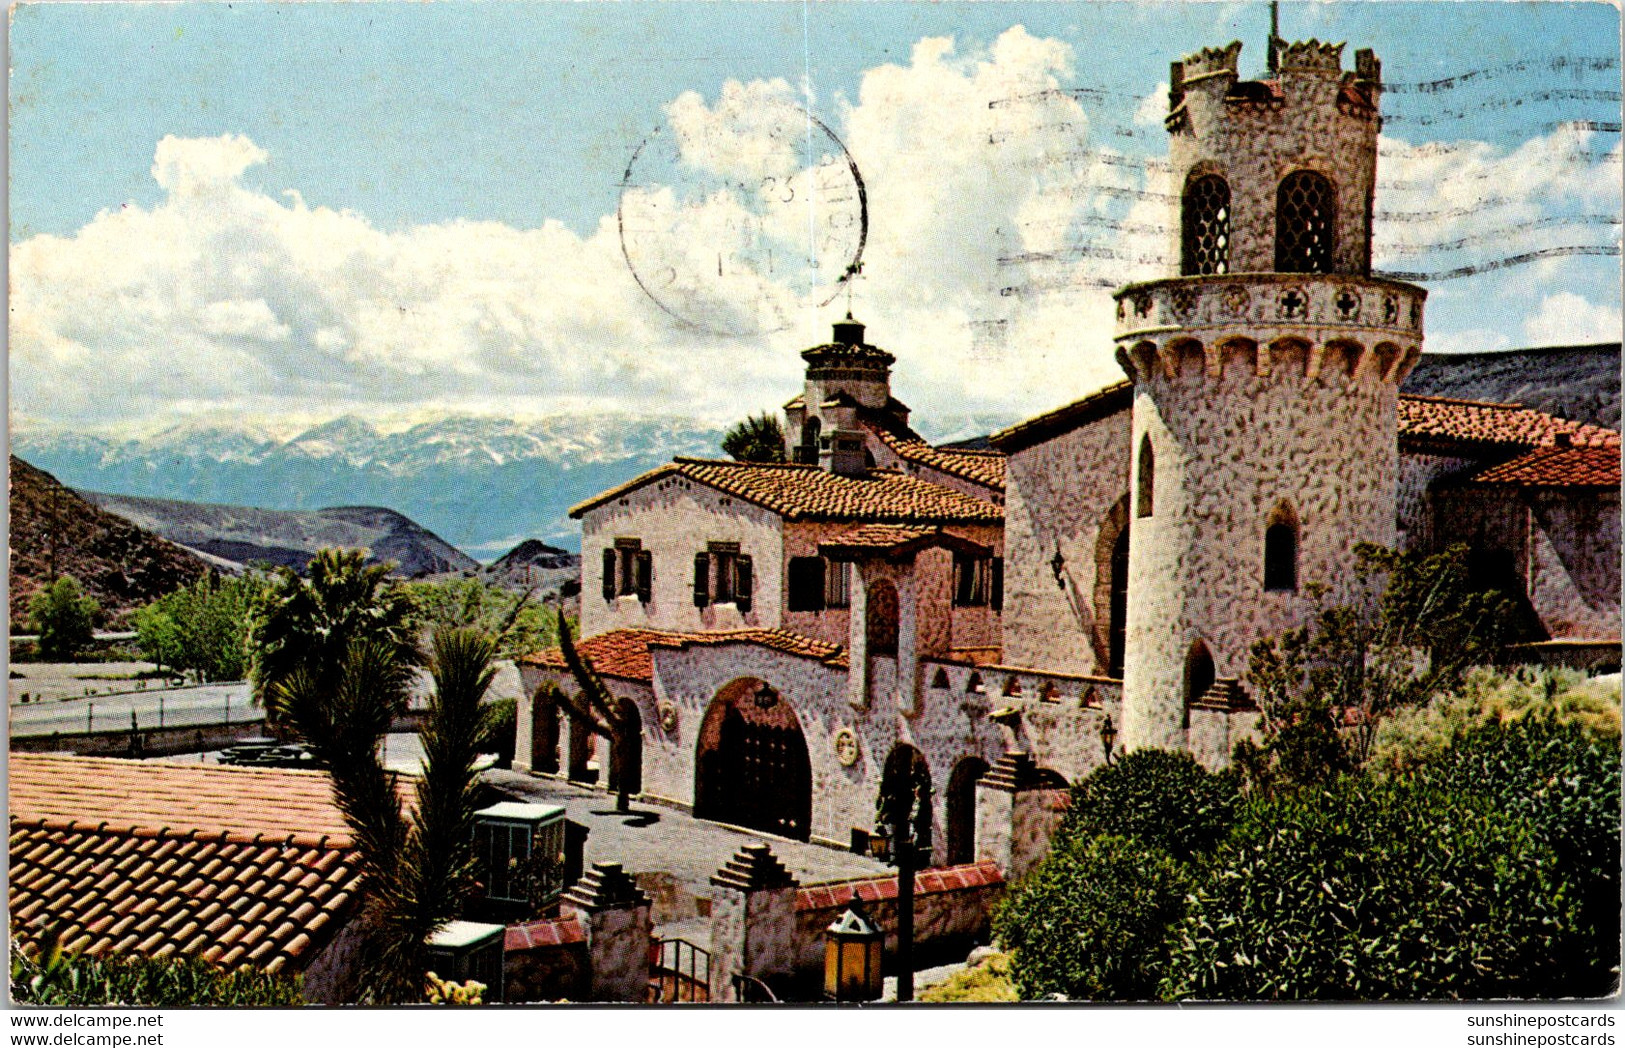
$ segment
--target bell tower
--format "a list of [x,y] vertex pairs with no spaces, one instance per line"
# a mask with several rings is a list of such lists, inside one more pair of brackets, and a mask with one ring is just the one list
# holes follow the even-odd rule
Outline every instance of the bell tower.
[[1316,610],[1303,589],[1311,581],[1327,585],[1334,601],[1351,585],[1355,543],[1393,544],[1397,478],[1397,387],[1421,353],[1423,289],[1370,275],[1371,235],[1381,83],[1380,64],[1370,51],[1357,52],[1354,71],[1342,70],[1342,44],[1288,43],[1272,37],[1268,78],[1244,82],[1236,72],[1241,43],[1203,50],[1171,65],[1169,113],[1174,275],[1117,291],[1117,356],[1133,383],[1129,596],[1124,671],[1123,742],[1131,747],[1189,748],[1209,765],[1227,761],[1230,740],[1201,726],[1229,721],[1192,713],[1244,709],[1248,651],[1255,640],[1303,623]]

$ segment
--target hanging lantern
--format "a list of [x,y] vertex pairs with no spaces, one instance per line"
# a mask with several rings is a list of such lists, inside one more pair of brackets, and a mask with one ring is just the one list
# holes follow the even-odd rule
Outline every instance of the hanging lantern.
[[1099,731],[1105,757],[1105,762],[1109,765],[1112,761],[1115,742],[1118,733],[1109,714],[1104,719]]
[[769,685],[764,682],[754,694],[753,698],[754,704],[758,709],[767,710],[772,709],[779,701],[778,693]]
[[852,904],[826,931],[825,966],[825,998],[836,1001],[875,1001],[883,994],[882,958],[884,933],[879,927],[867,919],[855,898]]

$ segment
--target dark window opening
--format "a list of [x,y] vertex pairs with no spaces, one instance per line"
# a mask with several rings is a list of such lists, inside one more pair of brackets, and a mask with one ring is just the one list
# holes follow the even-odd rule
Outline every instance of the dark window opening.
[[825,609],[825,561],[820,557],[810,557],[791,557],[788,566],[787,589],[787,608],[793,612],[818,612]]
[[1297,591],[1297,532],[1291,523],[1277,522],[1266,528],[1264,548],[1264,587],[1266,591]]
[[960,553],[955,553],[953,565],[953,604],[964,607],[991,606],[997,611],[1002,605],[1003,571],[1003,558],[989,558]]
[[1126,616],[1129,581],[1129,529],[1125,526],[1119,533],[1112,547],[1110,565],[1110,585],[1108,638],[1108,676],[1120,679],[1123,675],[1126,646]]
[[615,545],[602,551],[602,594],[605,600],[613,600],[621,596],[636,595],[640,602],[647,603],[652,599],[652,553],[641,548],[641,539],[615,539]]
[[810,417],[804,423],[802,428],[801,441],[796,450],[796,461],[801,463],[817,465],[819,456],[821,421],[816,417]]
[[707,551],[696,555],[695,560],[693,594],[695,607],[704,607],[708,604],[734,604],[740,612],[747,613],[752,609],[753,589],[753,570],[750,556],[739,553],[739,543],[711,542]]
[[1136,511],[1138,517],[1149,517],[1153,515],[1154,501],[1154,478],[1155,468],[1153,448],[1148,435],[1143,435],[1139,455]]
[[1187,659],[1186,670],[1186,699],[1182,727],[1189,728],[1190,723],[1189,709],[1212,687],[1215,680],[1215,668],[1214,663],[1205,643],[1199,640],[1194,643]]
[[1193,178],[1186,186],[1182,208],[1182,275],[1224,274],[1228,272],[1228,242],[1230,227],[1230,191],[1224,179],[1216,174]]
[[1331,273],[1335,230],[1335,195],[1329,180],[1313,171],[1297,171],[1288,175],[1279,186],[1277,198],[1276,229],[1276,271],[1286,273]]

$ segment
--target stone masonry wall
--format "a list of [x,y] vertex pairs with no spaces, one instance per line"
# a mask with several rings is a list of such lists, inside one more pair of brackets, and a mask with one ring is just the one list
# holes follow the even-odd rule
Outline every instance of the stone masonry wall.
[[[591,636],[624,626],[690,631],[780,626],[783,544],[778,515],[679,476],[667,476],[586,513],[582,519],[581,636]],[[693,607],[694,555],[705,551],[709,542],[738,542],[741,553],[751,556],[754,575],[752,610],[742,614],[733,603]],[[616,538],[637,538],[652,555],[652,599],[646,604],[629,594],[607,601],[602,596],[602,550],[614,547]]]
[[[1073,673],[1104,674],[1106,670],[1105,629],[1097,594],[1099,579],[1097,548],[1113,507],[1127,492],[1130,462],[1131,414],[1126,410],[1009,456],[1007,467],[1006,535],[1010,556],[1006,558],[1003,627],[1003,662]],[[1058,550],[1064,562],[1059,585],[1051,561]]]
[[1621,633],[1620,603],[1621,581],[1621,510],[1619,493],[1582,489],[1566,490],[1558,489],[1531,493],[1530,504],[1534,522],[1529,570],[1529,588],[1531,600],[1553,638],[1619,640]]
[[[1331,600],[1340,600],[1351,583],[1352,548],[1359,540],[1393,545],[1397,449],[1395,385],[1363,373],[1353,379],[1338,368],[1322,369],[1317,378],[1306,378],[1301,367],[1278,362],[1269,375],[1259,376],[1251,353],[1232,350],[1223,360],[1221,377],[1213,377],[1204,366],[1179,366],[1173,378],[1156,370],[1135,387],[1133,448],[1148,434],[1155,456],[1153,514],[1132,518],[1124,731],[1125,745],[1184,748],[1185,669],[1194,641],[1203,640],[1212,655],[1217,677],[1243,677],[1252,641],[1296,625],[1313,612],[1304,585],[1317,580],[1330,586]],[[1263,538],[1271,510],[1285,502],[1298,521],[1298,590],[1292,593],[1263,590]]]

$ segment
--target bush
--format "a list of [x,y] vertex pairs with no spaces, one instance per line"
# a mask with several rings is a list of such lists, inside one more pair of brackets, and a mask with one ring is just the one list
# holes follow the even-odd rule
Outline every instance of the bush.
[[304,1004],[298,979],[272,975],[251,967],[226,971],[190,958],[155,960],[143,958],[99,959],[63,956],[48,947],[43,958],[33,959],[13,943],[10,992],[15,1003],[74,1008],[100,1006],[179,1007],[183,1006],[258,1007]]
[[1020,999],[1011,978],[1009,956],[1001,952],[990,957],[985,963],[956,972],[943,982],[921,989],[917,999],[925,1003],[993,1003],[1014,1002]]
[[101,608],[94,599],[84,594],[78,580],[65,574],[32,596],[28,605],[32,627],[38,635],[37,649],[41,660],[50,662],[71,661],[94,642],[94,624]]
[[494,751],[498,756],[497,767],[510,768],[513,760],[516,740],[518,700],[511,698],[502,698],[486,704],[487,734],[480,746],[487,751]]
[[1011,973],[1022,1000],[1061,994],[1070,999],[1139,1000],[1154,998],[1166,963],[1168,930],[1181,914],[1188,879],[1181,866],[1165,852],[1140,840],[1119,836],[1064,840],[1027,879],[1018,884],[996,910],[993,932],[1004,948],[1013,952]]
[[1161,991],[1168,997],[1237,1000],[1373,1000],[1474,999],[1513,996],[1549,997],[1586,991],[1575,956],[1583,941],[1583,918],[1564,878],[1553,871],[1557,856],[1529,820],[1480,797],[1452,792],[1419,778],[1386,782],[1349,777],[1329,787],[1299,791],[1252,803],[1188,902]]
[[1383,722],[1377,733],[1369,767],[1390,774],[1412,770],[1444,755],[1461,736],[1489,722],[1507,724],[1526,717],[1550,715],[1560,723],[1575,723],[1589,736],[1616,747],[1621,736],[1621,706],[1619,676],[1593,678],[1575,669],[1524,666],[1505,671],[1482,667],[1470,670],[1457,690],[1436,696],[1424,706],[1400,712]]
[[1084,840],[1107,833],[1135,837],[1183,862],[1212,848],[1228,831],[1240,799],[1234,775],[1208,772],[1187,753],[1138,749],[1101,768],[1073,786],[1068,814],[1057,839]]

